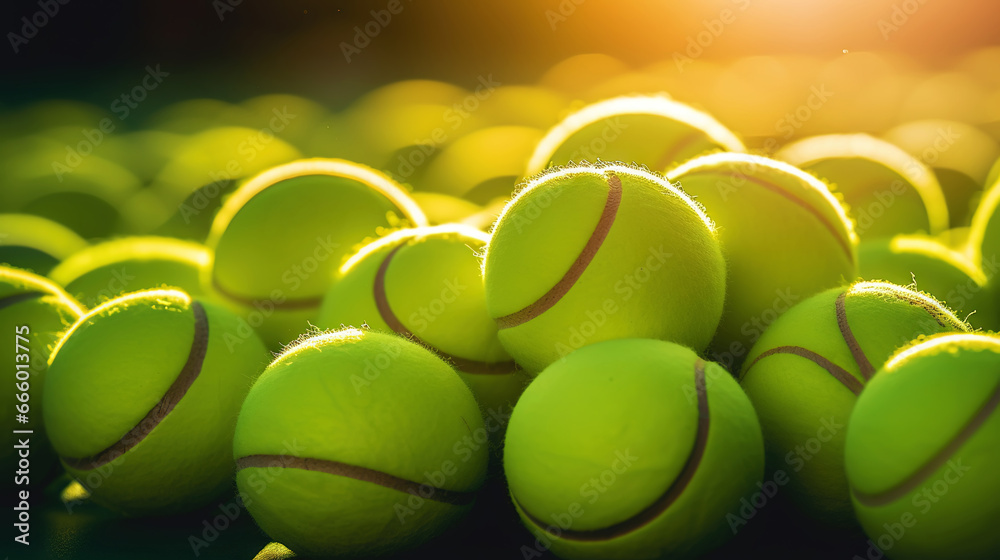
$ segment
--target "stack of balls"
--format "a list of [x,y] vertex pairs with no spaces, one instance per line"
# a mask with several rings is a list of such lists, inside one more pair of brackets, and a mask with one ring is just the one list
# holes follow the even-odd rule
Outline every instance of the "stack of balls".
[[[260,557],[358,557],[396,554],[440,537],[475,507],[485,488],[501,486],[508,500],[480,505],[514,510],[526,529],[520,554],[571,559],[695,558],[717,548],[748,524],[747,505],[761,506],[762,492],[811,523],[845,535],[865,533],[872,551],[900,559],[1000,557],[1000,475],[1000,310],[996,271],[1000,240],[1000,181],[986,186],[968,227],[950,220],[945,181],[902,147],[865,134],[814,136],[761,155],[709,114],[662,95],[616,97],[580,107],[553,123],[518,100],[559,102],[526,89],[506,92],[520,120],[467,133],[409,179],[367,157],[298,159],[291,148],[265,168],[189,193],[180,208],[204,198],[203,215],[139,236],[92,236],[27,211],[0,215],[5,240],[0,249],[0,316],[7,332],[23,329],[31,354],[3,352],[6,367],[17,365],[18,392],[30,396],[33,428],[92,501],[125,516],[177,515],[235,494],[273,544]],[[387,89],[349,118],[373,118],[399,94]],[[433,107],[456,93],[423,85],[424,103]],[[492,146],[509,149],[477,169],[469,163]],[[385,136],[382,159],[412,148]]]

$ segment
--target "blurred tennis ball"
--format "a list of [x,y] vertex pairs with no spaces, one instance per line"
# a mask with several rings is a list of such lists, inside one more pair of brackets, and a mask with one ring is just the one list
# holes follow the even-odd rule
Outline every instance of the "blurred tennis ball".
[[951,334],[934,337],[904,349],[891,358],[856,401],[846,433],[845,462],[854,510],[874,546],[898,559],[949,558],[996,558],[1000,553],[1000,537],[993,522],[1000,516],[1000,477],[996,476],[995,465],[1000,459],[1000,416],[996,412],[1000,402],[1000,338],[992,335]]
[[231,446],[238,408],[254,379],[264,368],[270,355],[253,332],[243,332],[239,318],[213,303],[193,299],[178,290],[152,290],[130,294],[104,303],[83,316],[62,339],[50,358],[43,401],[45,425],[54,447],[67,471],[89,491],[93,501],[126,515],[166,514],[189,510],[206,503],[230,487],[234,467]]
[[987,183],[990,166],[1000,155],[1000,144],[980,129],[965,123],[942,119],[929,119],[902,124],[888,131],[883,135],[884,139],[900,147],[932,169],[946,198],[952,227],[968,225],[975,208],[979,194]]
[[983,270],[995,268],[995,264],[1000,258],[1000,216],[997,211],[1000,201],[1000,180],[997,180],[986,189],[972,218],[967,241],[966,253],[970,255],[973,262]]
[[[400,334],[427,347],[451,364],[471,388],[487,418],[508,414],[527,382],[499,342],[497,326],[487,312],[479,256],[488,241],[488,235],[469,226],[445,225],[394,232],[364,247],[342,267],[338,278],[324,297],[317,324],[321,328],[366,324],[373,329]],[[492,431],[497,438],[502,437],[502,426]]]
[[478,205],[456,196],[434,192],[417,192],[410,194],[413,199],[423,211],[430,225],[435,225],[460,222],[464,219],[482,210]]
[[727,371],[716,364],[703,361],[692,350],[670,342],[642,339],[604,341],[583,348],[546,368],[526,390],[511,416],[504,452],[504,465],[511,497],[523,522],[541,544],[561,558],[656,558],[697,556],[729,539],[735,531],[728,520],[760,485],[764,464],[762,433],[751,403]]
[[845,288],[835,288],[814,296],[793,307],[770,326],[754,346],[742,369],[740,381],[756,410],[763,430],[769,472],[784,472],[788,477],[787,494],[796,505],[812,517],[832,526],[848,526],[854,523],[843,460],[845,429],[857,396],[875,373],[897,349],[922,336],[971,329],[949,310],[930,296],[889,283],[877,282],[859,282]]
[[486,128],[472,132],[456,140],[441,151],[434,160],[427,164],[426,173],[421,179],[420,183],[424,189],[459,196],[479,204],[485,203],[497,197],[510,197],[526,166],[529,158],[542,136],[542,132],[537,129],[519,126],[499,126]]
[[143,226],[132,221],[125,211],[128,199],[142,186],[136,176],[119,165],[87,152],[63,146],[54,152],[44,148],[37,151],[28,150],[14,161],[8,162],[5,173],[10,184],[0,192],[0,203],[7,211],[40,216],[64,225],[85,239],[102,238],[118,233],[136,231]]
[[196,296],[201,294],[201,278],[211,259],[209,250],[201,244],[162,237],[125,237],[93,245],[75,253],[53,269],[49,276],[69,293],[89,307],[94,307],[106,301],[131,292],[148,289],[167,287],[182,289],[190,295]]
[[538,144],[527,165],[526,176],[533,175],[552,165],[586,162],[613,161],[643,165],[655,171],[667,170],[686,160],[709,152],[722,151],[744,152],[745,148],[738,138],[710,115],[663,96],[624,96],[597,102],[573,113],[547,132]]
[[719,227],[719,238],[727,266],[727,293],[723,316],[709,352],[715,360],[735,371],[766,327],[798,301],[830,288],[842,285],[854,279],[857,270],[856,237],[849,219],[838,201],[821,181],[785,163],[748,154],[720,153],[700,157],[679,166],[666,175],[669,182],[676,182],[702,206]]
[[293,162],[261,173],[244,184],[227,200],[215,218],[207,244],[214,254],[203,283],[208,292],[218,294],[242,314],[272,348],[292,341],[305,331],[318,314],[321,301],[346,256],[354,253],[360,246],[397,228],[426,225],[425,215],[402,188],[386,176],[365,166],[341,160],[312,159]]
[[237,465],[237,486],[251,515],[266,533],[298,554],[347,557],[384,555],[412,548],[439,534],[469,510],[485,477],[487,462],[486,430],[471,392],[448,365],[425,348],[392,334],[346,329],[299,340],[276,358],[254,385],[240,410],[233,450]]
[[725,293],[725,266],[714,226],[698,204],[682,190],[655,174],[629,165],[579,165],[551,169],[527,181],[497,220],[485,254],[483,266],[488,310],[499,326],[500,340],[517,363],[533,374],[581,346],[608,339],[643,337],[675,341],[700,350],[707,345],[719,324]]
[[571,56],[555,64],[547,70],[539,80],[539,85],[558,92],[573,98],[577,98],[585,91],[603,82],[628,71],[628,66],[620,60],[609,55],[596,53],[586,53]]
[[554,125],[565,113],[571,104],[569,98],[562,94],[547,88],[531,85],[502,85],[494,89],[488,97],[484,99],[479,111],[483,118],[495,126],[516,126],[544,130]]
[[[902,285],[914,284],[920,291],[925,292],[946,304],[960,317],[968,317],[968,323],[977,328],[995,330],[1000,328],[1000,318],[995,294],[986,288],[988,276],[970,261],[968,257],[945,246],[936,240],[920,236],[901,235],[893,238],[877,239],[861,243],[858,250],[859,263],[858,277],[865,280],[883,280]],[[1000,262],[994,261],[994,267],[1000,267]],[[999,271],[994,268],[992,275]]]
[[56,222],[37,216],[25,214],[0,214],[0,264],[30,271],[40,275],[47,275],[52,268],[71,255],[87,246],[87,242],[70,229]]
[[[28,272],[0,266],[0,325],[11,339],[1,347],[0,357],[6,365],[11,385],[0,394],[0,404],[13,418],[6,423],[11,429],[5,430],[0,461],[7,472],[23,471],[33,483],[40,483],[56,459],[47,442],[46,430],[42,421],[44,384],[49,357],[62,335],[85,311],[83,307],[54,283],[43,277]],[[4,486],[4,495],[27,484],[17,483]],[[11,430],[28,430],[29,434],[16,434]],[[25,439],[31,444],[26,448],[18,444]],[[27,458],[18,454],[28,452]]]
[[788,144],[776,153],[775,157],[788,162],[830,183],[836,191],[842,195],[855,222],[858,235],[862,240],[891,236],[901,233],[921,233],[936,235],[947,229],[949,224],[947,205],[939,183],[929,168],[896,146],[865,134],[832,134],[807,138]]
[[498,197],[485,204],[482,209],[475,213],[464,218],[461,223],[474,227],[483,231],[490,231],[498,218],[509,201],[508,197]]

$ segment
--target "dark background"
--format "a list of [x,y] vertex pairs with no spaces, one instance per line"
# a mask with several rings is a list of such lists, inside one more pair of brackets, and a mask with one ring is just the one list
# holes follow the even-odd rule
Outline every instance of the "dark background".
[[[22,20],[40,10],[38,0],[5,0],[0,8],[2,88],[0,102],[8,107],[43,98],[76,98],[104,106],[143,75],[145,66],[158,64],[171,75],[170,85],[150,98],[149,109],[184,97],[215,97],[235,102],[261,93],[288,92],[312,98],[336,108],[376,85],[413,77],[440,79],[471,88],[479,75],[503,75],[505,83],[531,82],[556,61],[581,52],[604,52],[635,66],[672,57],[725,8],[733,9],[740,19],[716,39],[706,57],[724,60],[755,54],[797,54],[831,56],[844,50],[876,50],[906,54],[928,68],[941,68],[966,51],[1000,41],[1000,3],[988,0],[708,0],[683,2],[646,0],[580,0],[440,1],[400,0],[403,10],[348,64],[339,44],[352,41],[357,27],[372,20],[371,10],[385,10],[388,0],[350,2],[313,0],[265,1],[207,0],[99,1],[69,0],[15,55],[7,33],[21,33]],[[906,17],[905,33],[892,33],[887,40],[879,29],[879,19],[890,23],[893,12],[917,9]]]

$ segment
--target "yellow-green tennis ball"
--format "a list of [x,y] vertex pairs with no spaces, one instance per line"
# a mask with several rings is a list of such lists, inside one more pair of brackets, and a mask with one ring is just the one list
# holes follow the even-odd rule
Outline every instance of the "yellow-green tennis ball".
[[47,275],[54,266],[71,255],[87,246],[87,242],[70,229],[56,222],[37,216],[22,214],[0,214],[0,264],[26,270],[41,275]]
[[769,472],[784,472],[790,480],[786,487],[792,501],[812,516],[827,523],[843,526],[853,523],[848,487],[843,465],[845,427],[858,394],[875,373],[897,349],[922,336],[970,329],[948,309],[929,296],[903,287],[881,282],[859,282],[849,287],[832,289],[816,295],[796,305],[772,324],[754,346],[744,365],[740,378],[742,385],[756,408],[764,433]]
[[473,202],[454,196],[437,192],[414,192],[411,196],[425,214],[428,224],[435,225],[460,222],[464,219],[481,211],[481,207]]
[[426,174],[420,180],[420,186],[425,189],[460,196],[477,203],[485,203],[498,196],[509,197],[524,172],[528,160],[543,134],[541,130],[522,126],[495,126],[472,132],[457,139],[442,150],[440,154],[427,164]]
[[[339,278],[325,295],[317,323],[320,328],[365,324],[374,329],[401,334],[427,347],[451,364],[471,388],[487,417],[493,419],[507,415],[528,381],[499,342],[497,324],[488,315],[478,254],[488,242],[488,235],[468,226],[446,225],[398,231],[368,245],[346,263],[340,272]],[[501,428],[492,420],[493,433],[500,435]]]
[[663,96],[624,96],[598,102],[573,113],[551,129],[539,143],[529,161],[525,175],[533,175],[552,165],[564,165],[574,162],[618,161],[642,165],[655,170],[665,170],[694,157],[710,152],[721,151],[744,152],[745,148],[740,140],[729,130],[708,114]]
[[[44,277],[13,268],[0,267],[0,326],[9,340],[0,346],[0,359],[7,370],[9,384],[0,395],[0,406],[9,416],[5,423],[8,427],[2,439],[3,449],[0,453],[0,462],[9,474],[22,469],[23,474],[15,476],[15,484],[5,486],[5,491],[27,487],[30,483],[39,484],[47,470],[52,466],[54,457],[49,449],[42,420],[43,390],[49,356],[61,336],[84,312],[82,306],[55,284]],[[28,440],[28,448],[18,447],[20,440]],[[32,433],[15,434],[11,430],[26,430]],[[21,422],[21,414],[26,421]]]
[[201,278],[211,259],[209,250],[201,244],[164,237],[125,237],[90,246],[74,254],[53,269],[48,276],[89,307],[94,307],[108,300],[130,292],[163,287],[179,288],[191,295],[198,296],[201,292]]
[[701,360],[692,350],[673,343],[644,339],[623,339],[586,346],[547,368],[529,385],[512,414],[505,443],[504,466],[511,496],[524,523],[536,537],[535,549],[539,555],[547,548],[564,559],[617,559],[678,558],[696,556],[728,539],[734,532],[731,519],[761,482],[765,462],[761,431],[751,403],[732,377],[719,365]]
[[775,156],[819,177],[832,185],[842,195],[855,222],[858,235],[863,239],[891,236],[901,233],[920,233],[936,235],[949,228],[949,216],[945,198],[933,171],[924,164],[894,145],[865,134],[833,134],[806,138],[785,146]]
[[941,186],[947,201],[952,227],[967,225],[975,206],[976,200],[986,182],[990,167],[1000,154],[1000,146],[995,139],[979,128],[967,123],[945,119],[926,119],[901,124],[884,133],[883,138],[897,145],[932,168]]
[[866,280],[883,280],[902,285],[915,284],[918,289],[933,296],[947,305],[974,327],[992,330],[1000,329],[1000,319],[995,293],[987,288],[987,276],[965,255],[949,248],[936,240],[920,236],[903,235],[895,237],[865,241],[859,245],[859,278]]
[[148,290],[108,301],[82,317],[60,342],[50,359],[44,394],[44,420],[53,445],[67,471],[87,489],[95,502],[128,515],[168,514],[188,510],[209,502],[229,486],[235,466],[230,452],[238,409],[253,380],[265,367],[270,354],[253,332],[243,332],[239,318],[217,304],[190,298],[186,293],[175,290]]
[[487,308],[498,324],[501,343],[525,370],[533,374],[579,347],[598,341],[621,338],[655,338],[678,342],[699,350],[706,347],[719,324],[725,293],[725,266],[714,226],[696,201],[657,174],[623,164],[574,166],[551,169],[526,182],[498,219],[485,253],[483,265]]
[[973,261],[992,278],[996,276],[1000,260],[1000,214],[997,210],[1000,205],[1000,179],[987,187],[973,216],[967,240],[966,253],[970,255]]
[[713,340],[710,353],[714,360],[735,371],[765,328],[792,305],[821,291],[850,282],[856,275],[856,236],[844,209],[822,182],[790,165],[766,158],[744,154],[720,153],[700,157],[685,163],[668,173],[667,180],[675,182],[703,206],[719,228],[719,238],[727,265],[727,294],[722,320]]
[[214,260],[207,269],[206,287],[234,305],[271,348],[295,339],[317,316],[321,300],[346,256],[354,252],[365,242],[384,235],[394,228],[426,225],[425,215],[400,186],[384,175],[365,166],[341,160],[302,160],[273,168],[255,177],[240,187],[225,203],[214,221],[207,244],[214,252]]
[[988,172],[987,177],[984,183],[987,187],[989,187],[1000,181],[1000,158],[998,158],[993,164]]
[[846,437],[845,462],[854,509],[870,540],[869,546],[897,560],[942,558],[969,559],[997,558],[1000,554],[1000,535],[995,528],[1000,515],[1000,479],[995,468],[1000,456],[1000,340],[996,335],[965,334],[936,336],[898,352],[862,392],[851,415]]
[[281,353],[255,383],[240,410],[233,450],[237,461],[237,483],[243,503],[266,534],[300,554],[345,557],[370,556],[409,549],[437,535],[468,511],[486,474],[488,438],[473,395],[452,369],[431,351],[394,334],[346,329],[301,339]]

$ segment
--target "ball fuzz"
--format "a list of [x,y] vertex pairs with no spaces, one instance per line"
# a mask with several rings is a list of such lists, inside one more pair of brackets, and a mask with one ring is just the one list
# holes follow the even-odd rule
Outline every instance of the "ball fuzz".
[[415,546],[440,533],[471,507],[476,491],[483,483],[487,462],[487,435],[476,402],[468,388],[448,365],[425,348],[392,334],[347,329],[300,340],[280,355],[253,386],[239,414],[234,445],[239,491],[253,499],[246,501],[247,508],[265,532],[300,555],[349,557],[383,554]]
[[670,340],[701,350],[709,343],[719,323],[725,292],[725,265],[713,223],[693,199],[658,175],[625,165],[584,165],[551,169],[529,181],[499,216],[486,251],[483,265],[487,308],[498,325],[501,342],[517,363],[534,374],[554,361],[587,344],[609,339],[638,337]]

